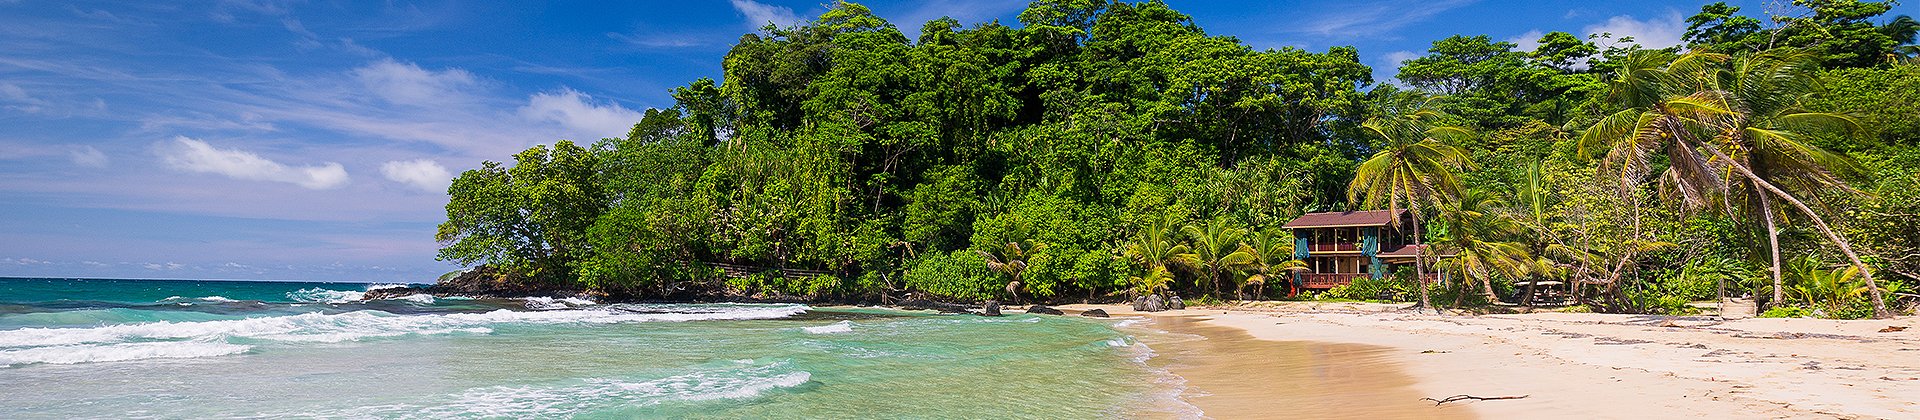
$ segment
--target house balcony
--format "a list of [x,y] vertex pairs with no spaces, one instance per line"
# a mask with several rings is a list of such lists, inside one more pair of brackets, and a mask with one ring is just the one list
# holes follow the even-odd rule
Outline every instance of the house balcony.
[[1332,242],[1330,243],[1309,243],[1308,248],[1308,252],[1356,252],[1360,251],[1360,244],[1349,242]]

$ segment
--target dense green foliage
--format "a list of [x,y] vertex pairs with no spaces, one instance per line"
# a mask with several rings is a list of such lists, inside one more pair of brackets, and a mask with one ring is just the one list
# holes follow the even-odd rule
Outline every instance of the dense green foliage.
[[[1920,281],[1920,93],[1920,67],[1912,64],[1913,20],[1885,17],[1886,4],[1853,0],[1796,0],[1805,13],[1756,20],[1725,4],[1710,4],[1689,20],[1688,49],[1642,50],[1623,42],[1605,48],[1567,33],[1546,33],[1532,52],[1485,36],[1451,36],[1396,69],[1403,87],[1376,84],[1354,48],[1256,50],[1229,36],[1211,35],[1163,2],[1033,1],[1015,26],[932,20],[912,39],[859,4],[837,3],[814,21],[744,35],[723,60],[724,83],[702,79],[673,91],[676,107],[649,111],[628,136],[580,147],[566,141],[517,154],[511,167],[491,162],[456,179],[441,235],[443,260],[499,267],[514,275],[639,296],[670,296],[678,290],[721,287],[744,294],[862,300],[923,296],[947,299],[1103,300],[1165,291],[1200,298],[1290,297],[1291,237],[1278,226],[1304,212],[1372,208],[1414,209],[1425,241],[1444,251],[1394,279],[1357,283],[1321,296],[1363,299],[1433,294],[1456,305],[1511,300],[1521,281],[1557,281],[1580,306],[1612,311],[1687,311],[1686,302],[1739,294],[1825,316],[1861,316],[1871,294],[1885,291],[1897,311],[1904,285]],[[1454,281],[1420,288],[1406,277],[1438,270]],[[1775,251],[1794,258],[1774,286]],[[725,277],[721,266],[760,273]]]

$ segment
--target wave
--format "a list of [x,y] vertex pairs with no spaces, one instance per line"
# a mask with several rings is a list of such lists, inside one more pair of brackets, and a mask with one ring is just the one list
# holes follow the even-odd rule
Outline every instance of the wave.
[[407,288],[411,286],[404,284],[368,284],[364,289],[364,291],[370,291],[383,289],[402,288]]
[[596,305],[597,303],[588,299],[573,297],[560,298],[550,297],[530,297],[524,299],[525,305],[528,309],[541,310],[565,309]]
[[0,351],[0,367],[41,363],[54,364],[71,364],[165,358],[190,358],[220,356],[248,352],[252,346],[215,342],[143,342],[100,345],[83,345],[36,347],[17,350]]
[[793,368],[787,360],[759,365],[750,360],[728,362],[733,365],[650,380],[598,378],[570,380],[556,385],[496,386],[471,389],[458,394],[435,398],[432,404],[399,404],[304,412],[290,415],[320,418],[353,417],[394,418],[459,418],[476,417],[499,418],[561,418],[612,410],[624,410],[676,402],[754,399],[777,390],[799,387],[812,380],[812,373]]
[[845,333],[852,332],[852,322],[844,320],[836,323],[826,325],[809,327],[804,327],[801,329],[810,334],[824,334]]
[[308,288],[286,293],[287,298],[295,302],[312,303],[330,303],[335,304],[356,302],[363,301],[365,291],[351,291],[333,290],[321,288]]
[[[803,305],[755,306],[734,306],[688,305],[685,311],[663,312],[656,308],[634,309],[613,305],[594,309],[527,311],[496,310],[491,312],[424,315],[400,315],[370,310],[331,314],[318,313],[222,320],[181,322],[167,321],[74,328],[26,328],[0,331],[0,351],[19,354],[16,364],[41,362],[50,364],[52,350],[66,346],[111,346],[129,344],[179,344],[191,342],[237,344],[256,342],[333,343],[375,338],[413,335],[490,334],[496,326],[522,324],[598,324],[719,320],[770,319],[797,315],[811,309]],[[155,353],[141,358],[178,357],[183,353]]]

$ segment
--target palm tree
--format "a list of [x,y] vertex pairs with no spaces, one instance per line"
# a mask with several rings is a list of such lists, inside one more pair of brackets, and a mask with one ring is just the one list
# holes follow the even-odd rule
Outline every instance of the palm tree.
[[1010,279],[1004,289],[1013,296],[1016,304],[1020,304],[1021,300],[1019,290],[1023,285],[1021,281],[1024,272],[1028,266],[1027,262],[1031,256],[1045,248],[1046,244],[1027,241],[1013,241],[1005,244],[998,254],[986,251],[978,251],[980,255],[984,257],[989,268],[995,271],[1008,275]]
[[[1146,276],[1132,278],[1139,280],[1156,280],[1161,282],[1158,286],[1162,286],[1172,279],[1168,266],[1185,266],[1191,263],[1189,249],[1170,236],[1173,222],[1171,216],[1163,214],[1161,217],[1145,225],[1136,233],[1136,237],[1125,246],[1123,252],[1126,257],[1146,272]],[[1144,287],[1146,293],[1157,293],[1161,287]]]
[[1532,258],[1522,244],[1498,239],[1519,234],[1521,227],[1501,211],[1502,202],[1491,192],[1480,189],[1470,189],[1463,192],[1456,200],[1442,205],[1441,217],[1447,229],[1440,243],[1456,255],[1441,263],[1461,275],[1462,281],[1478,281],[1484,296],[1491,302],[1499,301],[1491,286],[1492,277],[1497,274],[1511,278],[1518,278],[1528,273]]
[[[1415,244],[1420,245],[1422,238],[1420,216],[1423,209],[1451,199],[1459,193],[1460,185],[1456,173],[1472,165],[1466,153],[1444,141],[1471,137],[1473,132],[1463,127],[1440,125],[1441,113],[1426,109],[1423,105],[1385,117],[1376,117],[1362,124],[1363,130],[1381,141],[1380,150],[1357,167],[1355,177],[1348,187],[1348,200],[1367,208],[1384,208],[1396,216],[1404,207],[1413,215]],[[1415,255],[1415,279],[1424,279],[1425,251]],[[1426,285],[1418,285],[1420,299],[1419,308],[1432,308]],[[1399,228],[1400,217],[1391,217],[1393,227]]]
[[1246,229],[1229,226],[1225,220],[1217,219],[1203,226],[1189,225],[1183,227],[1182,231],[1192,240],[1191,257],[1196,274],[1208,279],[1209,287],[1214,295],[1219,296],[1219,284],[1224,273],[1248,267],[1255,259],[1251,249],[1240,242],[1246,234]]
[[1256,285],[1255,297],[1264,297],[1264,285],[1275,278],[1288,278],[1281,275],[1307,270],[1308,266],[1305,262],[1294,258],[1292,235],[1282,232],[1268,230],[1254,236],[1248,244],[1249,250],[1254,256],[1254,261],[1243,284]]
[[[1674,57],[1656,52],[1635,52],[1610,82],[1612,99],[1625,109],[1597,121],[1582,137],[1582,149],[1604,146],[1608,156],[1603,163],[1617,168],[1623,187],[1640,181],[1647,173],[1649,153],[1664,152],[1670,168],[1662,175],[1663,186],[1683,197],[1688,207],[1702,207],[1710,196],[1731,194],[1728,178],[1737,177],[1754,188],[1757,196],[1777,198],[1798,210],[1860,270],[1873,301],[1877,318],[1889,317],[1876,282],[1847,241],[1832,230],[1822,217],[1799,198],[1775,182],[1788,183],[1782,179],[1770,179],[1755,172],[1755,163],[1789,172],[1815,170],[1807,175],[1815,179],[1831,178],[1818,155],[1826,153],[1806,143],[1807,131],[1851,123],[1839,115],[1802,112],[1798,101],[1815,88],[1817,61],[1797,50],[1768,51],[1734,60],[1724,54],[1690,53]],[[1774,148],[1787,162],[1752,159],[1755,150]]]

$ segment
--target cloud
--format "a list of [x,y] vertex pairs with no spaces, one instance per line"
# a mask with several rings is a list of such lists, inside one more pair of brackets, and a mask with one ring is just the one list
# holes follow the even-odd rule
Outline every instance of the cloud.
[[472,73],[459,69],[450,69],[439,71],[426,70],[412,63],[403,63],[387,58],[352,71],[353,76],[367,89],[390,103],[402,105],[423,106],[443,105],[452,102],[464,102],[468,89],[478,85],[477,79]]
[[1647,48],[1656,49],[1682,45],[1686,24],[1681,14],[1675,11],[1669,11],[1665,16],[1642,20],[1626,15],[1614,16],[1603,22],[1585,27],[1584,32],[1590,35],[1605,33],[1611,33],[1615,40],[1625,37],[1632,37],[1635,43]]
[[565,89],[557,93],[541,93],[532,95],[527,105],[519,109],[520,114],[529,120],[555,122],[566,128],[595,138],[624,136],[642,118],[642,114],[613,103],[602,106],[592,103],[591,96],[569,89]]
[[382,165],[381,172],[389,180],[430,192],[442,192],[446,191],[451,182],[452,176],[446,168],[433,160],[425,159],[402,161],[389,161]]
[[792,25],[800,20],[791,8],[770,5],[750,0],[730,0],[733,7],[745,17],[745,23],[748,28],[756,30],[770,23],[781,26]]
[[43,110],[47,102],[29,95],[23,88],[11,83],[0,83],[0,104],[5,104],[4,108],[29,113],[37,113]]
[[1539,40],[1546,34],[1541,31],[1536,29],[1507,39],[1503,41],[1516,44],[1515,51],[1529,52],[1533,51],[1539,47]]
[[1399,1],[1361,2],[1336,2],[1337,6],[1328,8],[1280,32],[1303,33],[1325,36],[1336,36],[1349,37],[1387,34],[1411,24],[1425,21],[1441,13],[1474,3],[1479,0],[1403,0]]
[[159,263],[146,263],[142,265],[145,269],[158,271],[165,270],[177,270],[187,267],[183,264],[172,262],[168,262],[163,264]]
[[652,34],[608,32],[608,37],[636,47],[647,48],[682,48],[699,47],[709,45],[705,40],[682,33]]
[[108,157],[103,153],[94,147],[83,145],[69,151],[69,158],[75,165],[94,168],[102,168],[107,166],[110,162]]
[[235,179],[292,183],[305,188],[319,190],[337,188],[349,183],[349,176],[340,163],[329,162],[315,166],[290,167],[249,152],[233,149],[220,149],[200,140],[179,136],[170,144],[162,144],[158,154],[168,166],[182,171],[219,174]]

